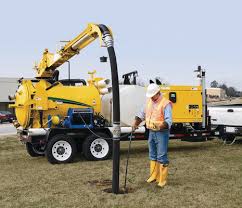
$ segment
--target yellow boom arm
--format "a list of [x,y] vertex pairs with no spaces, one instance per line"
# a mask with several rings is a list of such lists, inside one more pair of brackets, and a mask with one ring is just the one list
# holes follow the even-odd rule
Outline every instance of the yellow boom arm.
[[[67,61],[75,55],[79,53],[80,50],[84,48],[92,42],[99,37],[101,46],[108,46],[108,45],[113,43],[111,30],[109,28],[109,34],[107,35],[104,34],[99,25],[90,23],[84,31],[82,32],[75,38],[69,42],[60,50],[55,54],[49,52],[48,49],[45,49],[43,56],[41,60],[38,65],[39,66],[35,66],[35,68],[37,72],[37,78],[49,78],[53,77],[53,74],[56,68],[57,68]],[[103,45],[103,41],[105,44]]]

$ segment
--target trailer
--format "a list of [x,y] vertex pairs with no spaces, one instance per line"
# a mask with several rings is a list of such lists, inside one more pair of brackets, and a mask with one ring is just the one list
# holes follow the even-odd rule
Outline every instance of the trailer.
[[[50,82],[46,83],[41,80],[21,80],[21,84],[15,96],[19,121],[23,124],[28,123],[29,127],[19,126],[17,129],[20,136],[20,141],[24,143],[30,156],[35,157],[45,155],[50,163],[64,163],[71,162],[77,152],[82,152],[87,160],[103,160],[111,157],[113,146],[112,139],[115,128],[112,124],[113,120],[112,96],[108,93],[102,95],[100,100],[98,100],[99,94],[94,85],[99,85],[99,91],[105,89],[107,83],[106,79],[95,78],[95,73],[90,73],[91,77],[88,81],[75,79],[65,80],[58,80],[58,84]],[[199,66],[198,76],[201,80],[200,85],[194,86],[161,86],[161,91],[173,104],[173,123],[170,136],[171,139],[179,139],[187,141],[206,141],[211,135],[210,120],[206,110],[206,96],[204,93],[205,73]],[[121,123],[120,134],[121,141],[129,140],[132,136],[132,140],[147,140],[149,131],[143,123],[136,131],[131,134],[132,131],[131,124],[137,112],[145,102],[145,87],[136,85],[136,83],[127,83],[127,79],[124,74],[125,85],[119,85],[120,91],[120,104],[121,114],[120,119]],[[83,102],[75,95],[84,94]],[[33,94],[31,96],[22,98],[21,96]],[[96,105],[92,108],[94,98]],[[47,86],[43,93],[43,85]],[[31,104],[26,106],[26,101]],[[49,109],[44,110],[45,105]],[[82,86],[76,85],[81,82]],[[42,111],[34,110],[41,108]],[[91,85],[97,81],[97,84]],[[87,106],[83,107],[84,103]],[[29,110],[32,113],[28,114]]]

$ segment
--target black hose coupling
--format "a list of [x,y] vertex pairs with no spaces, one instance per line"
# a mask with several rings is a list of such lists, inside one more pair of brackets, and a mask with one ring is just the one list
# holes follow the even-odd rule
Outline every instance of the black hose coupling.
[[108,27],[107,27],[104,25],[100,24],[99,27],[102,32],[103,36],[102,37],[103,42],[105,43],[106,47],[113,47],[113,39],[109,30]]
[[105,43],[106,47],[112,47],[113,45],[113,40],[112,36],[108,33],[107,33],[105,34],[104,34],[102,38],[104,43]]

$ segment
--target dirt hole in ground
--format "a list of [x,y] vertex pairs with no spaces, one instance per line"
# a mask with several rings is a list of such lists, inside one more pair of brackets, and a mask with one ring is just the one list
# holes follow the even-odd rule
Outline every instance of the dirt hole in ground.
[[[120,189],[118,194],[126,194],[135,192],[135,189],[128,187],[124,188],[126,189],[122,188]],[[113,193],[112,188],[107,188],[103,190],[104,192],[109,193]]]
[[[103,187],[107,186],[112,187],[112,180],[106,179],[104,180],[96,180],[88,181],[89,184],[94,185],[99,187]],[[120,194],[126,194],[135,192],[135,189],[128,187],[124,188],[120,188],[119,193]],[[113,193],[112,188],[105,188],[103,191],[107,193]]]

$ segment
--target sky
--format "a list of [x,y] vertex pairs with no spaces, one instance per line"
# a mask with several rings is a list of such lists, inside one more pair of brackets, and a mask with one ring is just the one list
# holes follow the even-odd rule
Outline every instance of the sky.
[[[60,46],[60,41],[72,39],[85,29],[88,23],[101,23],[110,27],[113,31],[119,76],[133,70],[138,70],[140,79],[148,79],[160,76],[169,84],[180,85],[198,84],[193,72],[199,64],[207,71],[207,86],[211,81],[216,80],[220,83],[225,83],[229,86],[233,86],[242,91],[242,11],[242,0],[155,0],[143,1],[139,0],[105,1],[86,1],[70,0],[66,1],[48,0],[34,1],[27,0],[15,1],[11,0],[5,1],[1,0],[0,25],[0,40],[1,44],[0,57],[0,77],[34,77],[35,73],[33,69],[34,62],[40,60],[44,49],[48,48],[50,52],[55,52]],[[100,63],[99,57],[107,54],[106,49],[99,46],[99,42],[97,40],[71,59],[71,78],[88,78],[87,72],[97,70],[99,76],[110,77],[109,63]],[[60,67],[61,78],[67,78],[67,63]]]

